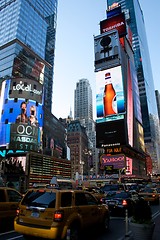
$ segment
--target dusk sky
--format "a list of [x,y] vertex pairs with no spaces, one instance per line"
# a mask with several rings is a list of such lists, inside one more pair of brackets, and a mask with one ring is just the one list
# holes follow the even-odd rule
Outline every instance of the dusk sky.
[[[58,8],[56,42],[54,75],[53,96],[53,104],[52,113],[58,118],[66,118],[70,113],[70,108],[72,111],[72,115],[74,118],[74,91],[76,87],[76,82],[82,78],[87,78],[89,81],[92,89],[93,99],[93,108],[94,120],[96,110],[95,103],[96,85],[94,67],[94,35],[100,35],[99,27],[99,23],[106,18],[106,9],[107,7],[106,0],[83,0],[79,1],[73,0],[59,0]],[[160,49],[159,43],[160,31],[159,25],[160,21],[160,15],[159,11],[160,7],[160,0],[154,0],[152,4],[149,0],[139,0],[144,16],[147,37],[150,57],[155,88],[160,91],[160,65],[159,61]]]

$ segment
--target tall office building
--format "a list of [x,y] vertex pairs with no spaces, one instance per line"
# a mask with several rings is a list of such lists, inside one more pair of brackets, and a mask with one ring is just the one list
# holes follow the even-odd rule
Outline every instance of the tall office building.
[[[45,154],[51,153],[53,147],[57,148],[61,147],[60,152],[63,152],[59,155],[64,157],[63,150],[65,147],[64,139],[65,131],[51,112],[52,106],[53,83],[54,67],[54,57],[55,49],[56,29],[58,0],[49,0],[45,1],[41,0],[1,0],[0,3],[0,84],[0,138],[0,148],[17,151],[41,151]],[[34,113],[38,121],[38,125],[37,134],[33,131],[30,137],[24,133],[19,136],[17,130],[11,129],[12,125],[16,123],[18,115],[22,113],[21,106],[22,101],[26,103],[26,115],[29,117],[33,111],[31,113],[31,108],[34,104]]]
[[46,108],[51,112],[52,102],[53,73],[54,61],[55,39],[56,28],[57,12],[57,4],[58,0],[49,0],[45,1],[41,0],[1,0],[0,3],[0,69],[0,78],[13,77],[18,77],[29,78],[38,81],[44,85],[44,103]]
[[88,154],[88,159],[90,158],[90,154],[92,155],[92,159],[90,164],[91,168],[91,174],[98,174],[97,157],[98,153],[96,147],[96,140],[95,123],[93,119],[93,109],[92,94],[92,90],[88,79],[83,78],[85,79],[80,79],[76,84],[76,86],[74,98],[74,118],[75,120],[79,120],[83,126],[85,126],[88,138],[89,144],[87,149],[86,147],[86,154]]
[[80,79],[78,83],[77,81],[75,92],[74,103],[74,118],[77,119],[93,119],[93,114],[92,97],[92,92],[91,87],[88,80],[86,79]]
[[158,162],[160,161],[159,148],[158,149],[159,136],[155,133],[158,125],[158,114],[157,110],[155,92],[153,79],[149,53],[148,48],[147,40],[143,15],[140,5],[138,0],[107,0],[107,4],[108,10],[115,3],[121,4],[121,10],[125,13],[125,17],[126,21],[130,28],[132,33],[132,46],[134,53],[134,58],[135,66],[137,74],[140,99],[142,115],[142,119],[144,132],[144,138],[146,150],[150,155],[152,159],[153,169],[154,173],[158,172]]

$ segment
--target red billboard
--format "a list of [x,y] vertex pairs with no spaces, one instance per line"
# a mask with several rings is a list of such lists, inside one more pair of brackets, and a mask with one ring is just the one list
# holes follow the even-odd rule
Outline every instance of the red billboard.
[[115,16],[108,19],[106,19],[100,22],[100,28],[101,34],[105,33],[114,29],[117,29],[119,34],[119,37],[122,37],[126,35],[127,33],[126,25],[125,21],[125,17],[124,13],[122,13],[120,14]]

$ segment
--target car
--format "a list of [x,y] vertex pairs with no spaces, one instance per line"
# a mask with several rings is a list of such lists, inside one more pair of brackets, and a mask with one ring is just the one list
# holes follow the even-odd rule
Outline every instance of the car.
[[103,198],[107,195],[98,187],[86,187],[85,190],[91,192],[98,200],[99,201],[103,200],[101,199]]
[[15,189],[7,187],[0,187],[0,231],[4,230],[6,226],[6,222],[7,224],[12,223],[16,215],[18,206],[22,198],[22,194],[20,193]]
[[131,216],[133,211],[133,207],[136,201],[137,199],[138,201],[138,194],[134,194],[127,191],[117,191],[110,193],[108,198],[108,194],[106,198],[102,199],[102,203],[107,204],[109,208],[111,216],[125,216],[126,214],[126,208],[128,211],[128,215],[130,215]]
[[143,197],[145,201],[148,201],[149,203],[153,203],[158,205],[159,203],[159,194],[156,188],[144,187],[146,188],[141,189],[139,193],[139,197]]
[[78,239],[82,231],[91,227],[95,226],[105,230],[109,229],[110,216],[108,207],[105,205],[100,203],[90,192],[82,190],[58,189],[39,188],[37,189],[30,189],[25,195],[19,205],[19,209],[17,209],[17,215],[14,221],[14,230],[19,233],[23,235],[25,239],[30,239],[31,237],[35,237],[49,239],[66,239],[68,234],[70,240],[74,239]]
[[100,188],[103,193],[104,191],[104,194],[108,195],[108,192],[110,195],[113,191],[114,192],[122,190],[126,190],[125,184],[117,183],[113,183],[115,184],[106,184],[102,187]]

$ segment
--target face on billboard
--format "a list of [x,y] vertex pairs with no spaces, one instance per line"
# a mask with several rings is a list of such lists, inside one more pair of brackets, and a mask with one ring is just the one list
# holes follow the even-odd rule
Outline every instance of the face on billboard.
[[120,45],[119,37],[118,34],[117,30],[112,30],[114,31],[107,32],[100,35],[94,37],[94,42],[95,60],[95,71],[99,71],[101,70],[110,68],[121,64]]
[[18,78],[19,79],[13,79],[5,80],[2,84],[1,91],[0,108],[0,133],[2,137],[0,140],[0,146],[4,146],[9,144],[9,148],[17,150],[37,150],[39,144],[41,140],[43,121],[43,111],[42,107],[43,103],[43,96],[42,85],[34,80]]
[[97,118],[96,122],[103,122],[115,120],[124,118],[123,114],[125,113],[125,106],[124,97],[123,84],[122,77],[121,66],[117,66],[117,67],[97,72],[96,75],[96,102]]

